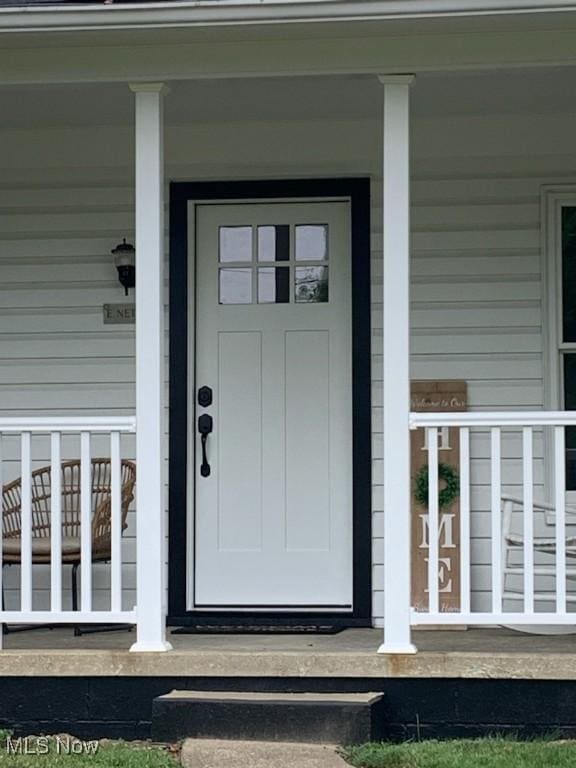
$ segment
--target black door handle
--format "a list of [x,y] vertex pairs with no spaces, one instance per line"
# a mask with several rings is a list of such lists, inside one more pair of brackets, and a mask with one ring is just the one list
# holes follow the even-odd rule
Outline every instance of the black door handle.
[[208,477],[211,473],[211,468],[207,458],[206,445],[208,436],[213,430],[213,420],[211,416],[207,414],[202,414],[198,419],[198,430],[201,436],[202,454],[202,463],[200,469],[201,477]]

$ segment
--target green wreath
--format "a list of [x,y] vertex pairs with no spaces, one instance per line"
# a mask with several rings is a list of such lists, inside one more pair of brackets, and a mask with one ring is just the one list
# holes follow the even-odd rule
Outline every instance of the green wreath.
[[[438,501],[440,509],[448,508],[458,497],[460,488],[458,473],[454,467],[448,464],[443,463],[439,463],[438,468],[439,479],[446,484],[439,492],[439,497]],[[429,486],[428,482],[429,470],[428,465],[423,465],[416,474],[414,480],[414,499],[423,507],[428,507]]]

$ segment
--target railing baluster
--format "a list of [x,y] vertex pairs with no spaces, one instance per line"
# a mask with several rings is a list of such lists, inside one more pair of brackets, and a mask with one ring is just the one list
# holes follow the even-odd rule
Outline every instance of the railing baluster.
[[[430,598],[428,612],[413,612],[412,626],[465,624],[476,625],[505,624],[572,625],[575,614],[568,611],[568,604],[576,604],[576,594],[567,581],[570,574],[567,561],[567,527],[576,511],[566,503],[566,427],[576,427],[576,412],[516,411],[517,412],[413,413],[409,416],[411,429],[426,429],[429,456],[429,510],[428,521],[429,543],[428,574]],[[438,463],[436,440],[439,429],[459,428],[460,435],[460,611],[445,613],[436,610],[440,601],[437,568],[441,549],[438,541],[440,512],[435,499],[438,488],[434,478]],[[471,611],[472,589],[483,589],[481,584],[474,584],[470,566],[471,555],[470,544],[472,516],[477,510],[472,506],[472,493],[470,432],[474,427],[489,431],[490,438],[491,590],[492,594],[490,610]],[[536,500],[536,460],[541,458],[535,446],[535,430],[551,429],[554,433],[555,487],[553,498],[542,501]],[[502,491],[508,485],[515,485],[518,481],[505,473],[502,433],[507,428],[521,434],[522,456],[522,493],[502,497]],[[555,607],[540,607],[541,602],[548,602],[550,594],[541,589],[536,577],[555,577]],[[547,524],[555,523],[555,535],[543,533],[542,545],[536,537],[536,515],[545,515]],[[504,539],[503,530],[511,531],[512,516],[521,512],[523,526],[521,538]],[[556,555],[554,563],[542,564],[536,558],[539,550]],[[504,574],[522,581],[523,590],[517,590],[504,581]],[[518,602],[514,608],[504,607],[504,603]]]
[[91,529],[92,521],[92,478],[90,432],[81,432],[80,502],[81,540],[81,612],[89,612],[92,608],[92,533]]
[[51,610],[57,612],[62,611],[62,504],[61,471],[61,436],[59,432],[51,432],[51,470],[50,474],[51,480]]
[[120,611],[122,603],[122,544],[121,540],[122,532],[121,507],[121,469],[120,436],[119,432],[112,432],[110,445],[111,453],[111,611]]
[[428,462],[428,518],[429,548],[428,571],[429,605],[429,611],[435,614],[439,612],[439,519],[438,496],[438,428],[432,427],[427,430]]
[[[475,614],[470,613],[471,579],[470,569],[471,479],[470,428],[479,425],[490,429],[492,596],[492,610],[478,615],[478,623],[489,623],[490,616],[499,617],[507,616],[507,623],[521,623],[529,617],[539,624],[557,617],[559,625],[569,623],[572,614],[567,614],[566,550],[565,443],[565,424],[573,424],[574,414],[504,415],[482,413],[459,415],[460,423],[451,415],[418,414],[427,432],[429,474],[428,509],[428,543],[429,623],[436,615],[441,624],[439,584],[440,524],[438,465],[439,459],[438,428],[455,426],[460,428],[461,485],[460,516],[461,561],[460,566],[461,612],[473,625]],[[92,477],[90,423],[77,428],[76,422],[43,421],[25,422],[18,428],[15,420],[0,420],[0,433],[20,434],[21,514],[21,601],[19,610],[5,612],[8,621],[46,621],[52,612],[56,622],[62,622],[66,614],[62,609],[62,501],[61,472],[62,432],[80,434],[81,472],[80,480],[81,560],[82,597],[80,621],[91,621],[92,601]],[[503,614],[503,565],[501,491],[509,482],[502,469],[502,425],[522,431],[522,499],[512,503],[522,505],[523,541],[517,552],[523,551],[523,611]],[[51,524],[50,611],[33,611],[33,585],[32,554],[34,515],[32,500],[32,433],[50,434],[51,456]],[[111,539],[111,614],[114,621],[122,620],[122,554],[121,499],[122,489],[120,432],[131,430],[131,425],[103,421],[93,429],[110,433]],[[535,591],[534,513],[542,509],[553,511],[556,527],[553,541],[556,554],[555,566],[549,570],[556,575],[555,610],[546,614],[534,613]],[[554,426],[555,488],[554,505],[542,505],[534,499],[534,426]],[[2,447],[0,443],[0,488],[2,484]],[[453,615],[445,623],[457,623]],[[0,567],[2,553],[0,529]]]
[[32,610],[32,522],[31,467],[31,432],[22,432],[21,437],[21,611],[26,612]]
[[555,469],[555,519],[556,527],[555,531],[556,539],[556,610],[558,614],[566,614],[566,567],[565,488],[565,434],[563,426],[555,426],[554,433],[555,459],[554,463]]
[[492,561],[492,609],[494,613],[502,613],[502,574],[501,519],[501,431],[499,427],[492,427],[491,432],[491,537]]
[[469,613],[471,600],[470,589],[470,429],[463,426],[460,430],[460,557],[460,594],[461,612]]
[[524,427],[522,431],[523,457],[522,461],[523,467],[523,544],[524,574],[524,612],[529,613],[534,613],[534,522],[533,517],[534,513],[533,502],[533,427]]
[[[0,595],[3,587],[3,546],[7,533],[20,539],[20,597],[18,607],[13,610],[3,606],[0,610],[0,650],[2,646],[1,624],[65,624],[98,622],[107,623],[137,623],[137,609],[122,610],[122,489],[121,434],[135,432],[135,419],[131,417],[34,417],[30,418],[0,417],[0,487],[2,494],[0,533]],[[110,609],[94,611],[92,594],[93,536],[93,472],[91,456],[91,433],[110,435],[110,472],[107,489],[104,485],[100,490],[110,504],[111,594]],[[62,434],[80,436],[80,478],[76,474],[78,468],[74,461],[74,502],[77,502],[77,480],[80,486],[79,504],[69,511],[80,525],[81,593],[80,610],[76,612],[63,608],[63,575],[62,570],[63,548],[62,531],[68,509],[67,496],[63,487],[62,462]],[[35,527],[46,525],[44,511],[50,514],[50,531],[45,543],[49,544],[50,558],[49,575],[43,582],[48,582],[50,590],[49,608],[34,609],[34,561]],[[50,437],[50,481],[46,479],[47,472],[34,476],[33,451],[35,434]],[[13,436],[19,447],[19,471],[9,474],[20,474],[19,482],[11,483],[11,490],[4,496],[6,473],[5,435]]]

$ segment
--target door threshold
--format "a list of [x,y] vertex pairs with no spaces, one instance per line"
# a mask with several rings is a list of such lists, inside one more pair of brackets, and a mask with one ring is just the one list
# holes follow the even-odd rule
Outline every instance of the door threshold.
[[213,623],[197,623],[187,626],[183,626],[172,630],[171,634],[178,635],[201,634],[259,635],[291,635],[296,634],[317,635],[332,635],[343,631],[346,627],[334,622],[319,622],[303,624],[299,622],[280,624],[274,623],[239,624],[231,623],[219,624]]
[[178,628],[172,631],[177,634],[200,633],[205,634],[212,631],[216,633],[246,634],[318,633],[331,634],[348,628],[359,627],[372,627],[371,618],[361,618],[343,615],[320,615],[296,615],[275,615],[270,613],[266,616],[242,615],[226,615],[218,614],[204,615],[196,613],[179,617],[177,616],[168,617],[167,626]]

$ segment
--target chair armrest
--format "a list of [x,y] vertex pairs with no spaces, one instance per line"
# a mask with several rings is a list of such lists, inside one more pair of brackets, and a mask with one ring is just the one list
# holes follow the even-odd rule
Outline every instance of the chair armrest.
[[[556,507],[552,503],[537,501],[533,501],[533,510],[545,512],[545,524],[551,526],[555,525]],[[509,495],[504,495],[500,498],[505,505],[506,501],[522,508],[524,504],[524,502],[522,498]],[[568,505],[565,506],[566,515],[566,521],[571,524],[576,524],[576,507]]]
[[[565,516],[566,522],[571,525],[576,525],[576,510],[572,507],[566,507],[566,512]],[[545,521],[546,525],[553,526],[555,525],[555,520],[556,516],[555,511],[546,511],[545,516]]]

